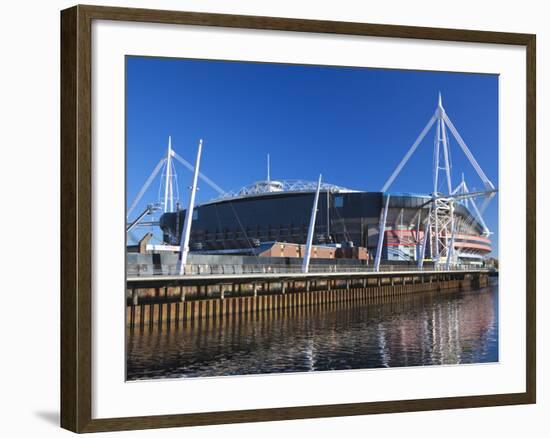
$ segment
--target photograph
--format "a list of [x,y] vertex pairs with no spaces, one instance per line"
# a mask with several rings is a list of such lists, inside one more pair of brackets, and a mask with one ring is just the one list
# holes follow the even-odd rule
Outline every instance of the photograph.
[[499,362],[499,74],[441,71],[146,56],[125,55],[125,290],[116,291],[125,301],[125,368],[127,381],[371,370],[386,373],[383,368],[464,366]]

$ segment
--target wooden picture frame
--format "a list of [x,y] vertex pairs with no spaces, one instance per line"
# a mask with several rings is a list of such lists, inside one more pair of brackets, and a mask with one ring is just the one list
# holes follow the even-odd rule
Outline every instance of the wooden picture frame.
[[[536,80],[535,75],[536,35],[525,34],[326,21],[266,17],[87,6],[76,6],[61,12],[61,427],[76,432],[90,432],[218,424],[358,415],[536,403],[536,288],[535,189],[536,173],[535,142]],[[521,393],[343,404],[169,415],[92,419],[92,289],[91,248],[92,158],[91,154],[92,108],[91,75],[92,68],[91,29],[93,20],[107,20],[302,32],[497,44],[525,46],[526,50],[526,69],[527,87],[525,91],[526,107],[527,180],[526,299],[526,391]]]

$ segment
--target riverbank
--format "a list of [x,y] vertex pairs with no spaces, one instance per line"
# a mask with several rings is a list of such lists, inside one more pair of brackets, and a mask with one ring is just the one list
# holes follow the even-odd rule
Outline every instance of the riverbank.
[[445,273],[426,275],[412,274],[372,278],[338,279],[332,280],[267,282],[239,283],[197,286],[171,286],[167,284],[163,287],[127,289],[126,325],[131,328],[141,328],[167,324],[182,325],[204,319],[221,319],[239,316],[248,316],[258,313],[273,312],[304,307],[322,307],[333,303],[350,302],[367,302],[414,293],[454,289],[459,290],[468,290],[485,287],[488,283],[488,273],[467,274]]

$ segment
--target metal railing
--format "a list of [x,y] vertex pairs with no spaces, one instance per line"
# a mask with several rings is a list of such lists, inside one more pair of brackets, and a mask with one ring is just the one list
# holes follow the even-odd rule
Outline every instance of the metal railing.
[[[302,269],[300,265],[293,266],[263,265],[259,264],[239,265],[226,265],[194,264],[184,266],[184,275],[236,275],[259,274],[297,274],[302,273]],[[127,267],[127,277],[160,276],[172,276],[179,275],[177,265],[135,265]],[[419,272],[430,271],[457,272],[483,268],[476,265],[460,265],[452,267],[448,270],[443,266],[434,266],[419,268],[415,266],[385,265],[381,265],[378,272]],[[328,273],[371,273],[376,272],[374,267],[370,266],[321,265],[313,265],[309,267],[309,273],[317,273],[321,274]]]

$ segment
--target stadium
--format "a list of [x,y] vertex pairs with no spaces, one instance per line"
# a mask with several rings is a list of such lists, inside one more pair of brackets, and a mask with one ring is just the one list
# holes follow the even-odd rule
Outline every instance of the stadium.
[[[283,242],[306,244],[312,204],[314,200],[316,182],[263,181],[242,189],[235,194],[198,206],[194,210],[190,241],[191,251],[224,253],[251,252],[265,242]],[[380,233],[380,212],[384,210],[384,199],[389,197],[382,192],[360,192],[324,183],[321,189],[313,238],[313,245],[330,245],[346,247],[364,247],[368,249],[369,261],[373,262]],[[392,194],[389,199],[381,258],[392,261],[418,261],[424,237],[426,221],[430,212],[431,197],[427,195]],[[454,245],[458,261],[462,263],[478,263],[492,250],[490,240],[484,233],[484,227],[464,204],[457,204],[454,211],[456,232]],[[161,215],[160,222],[166,244],[175,245],[180,241],[186,210]],[[431,244],[426,247],[425,257],[429,262],[436,257],[435,239],[428,239]],[[439,236],[443,239],[452,238],[443,232]]]

